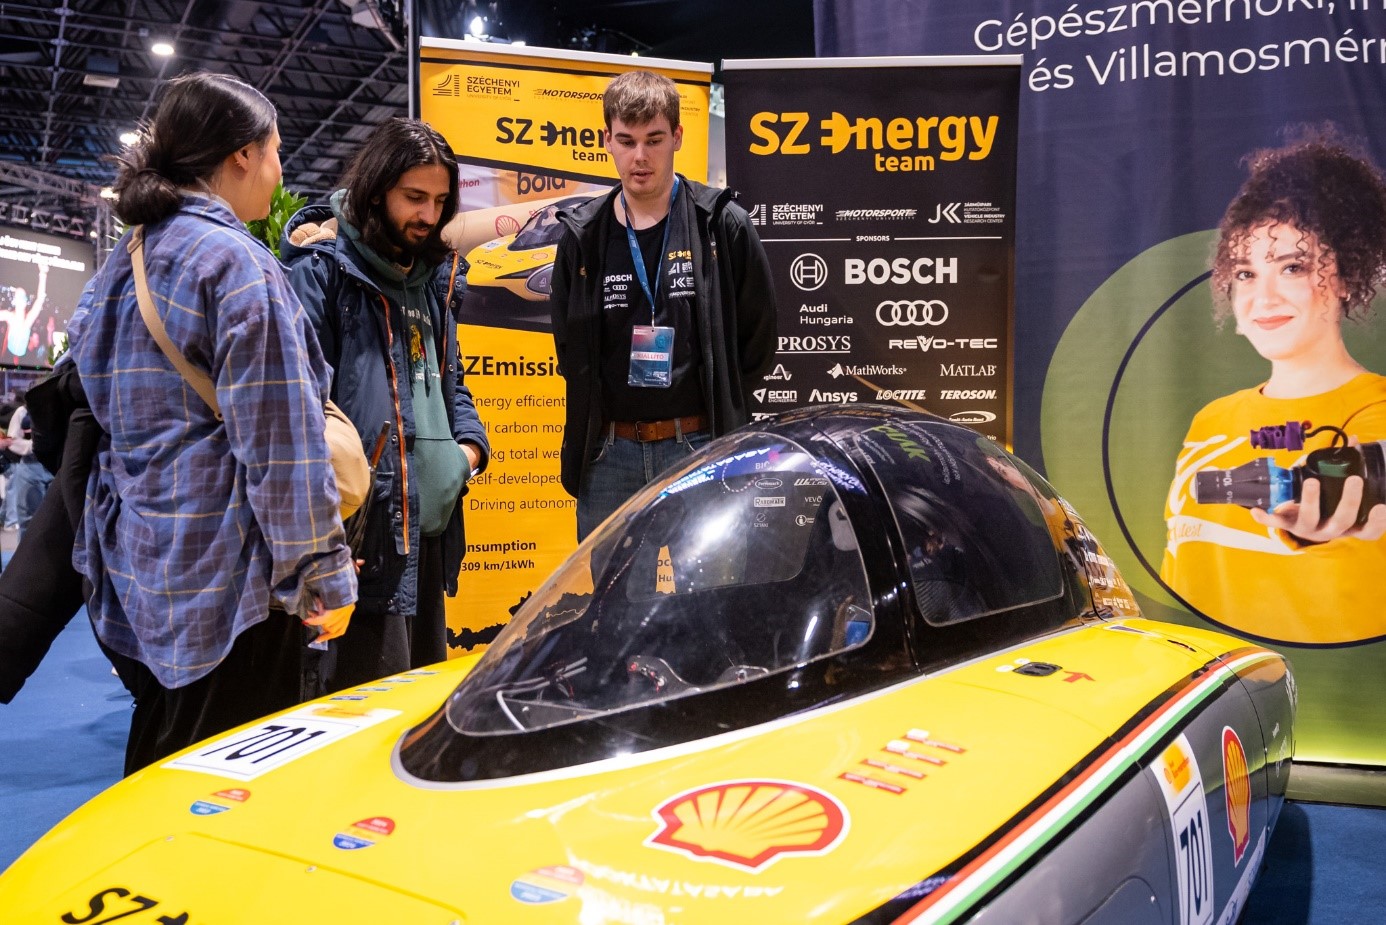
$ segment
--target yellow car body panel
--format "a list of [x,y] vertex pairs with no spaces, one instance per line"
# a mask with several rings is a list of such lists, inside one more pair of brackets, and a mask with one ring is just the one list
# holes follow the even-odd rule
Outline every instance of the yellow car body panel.
[[[1192,686],[1211,661],[1241,644],[1224,636],[1138,620],[1090,624],[838,704],[713,738],[552,772],[467,784],[426,784],[401,774],[392,758],[403,735],[430,716],[474,662],[471,658],[395,677],[227,733],[121,782],[62,822],[0,877],[0,907],[13,922],[95,922],[128,911],[127,923],[405,922],[436,923],[848,921],[879,906],[1012,824],[1017,808],[1064,796],[1054,786],[1094,751],[1114,749],[1133,718],[1183,683]],[[348,730],[323,747],[293,744],[289,731],[338,720]],[[1279,662],[1271,652],[1241,649],[1247,668]],[[1020,671],[1030,664],[1059,667],[1044,676]]]

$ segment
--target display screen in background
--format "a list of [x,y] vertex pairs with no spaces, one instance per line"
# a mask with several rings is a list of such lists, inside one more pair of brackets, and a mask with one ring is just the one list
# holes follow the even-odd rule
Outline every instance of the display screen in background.
[[9,226],[0,226],[0,366],[17,366],[29,368],[50,368],[53,354],[66,348],[68,324],[84,288],[93,273],[94,249],[86,241]]

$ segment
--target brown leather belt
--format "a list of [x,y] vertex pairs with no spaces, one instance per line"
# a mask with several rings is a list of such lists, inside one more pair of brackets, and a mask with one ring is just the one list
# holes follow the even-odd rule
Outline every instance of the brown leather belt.
[[641,442],[649,442],[673,438],[679,433],[688,434],[704,430],[708,427],[706,418],[701,415],[693,415],[679,418],[654,421],[626,422],[609,422],[616,437]]

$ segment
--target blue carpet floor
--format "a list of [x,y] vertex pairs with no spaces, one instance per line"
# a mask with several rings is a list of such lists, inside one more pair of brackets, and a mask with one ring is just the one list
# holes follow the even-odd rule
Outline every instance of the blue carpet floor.
[[[42,666],[10,706],[0,705],[0,870],[4,869],[34,841],[79,804],[119,779],[132,702],[97,649],[84,615],[79,615],[60,637]],[[1337,925],[1386,922],[1386,810],[1310,803],[1288,803],[1268,847],[1267,860],[1242,920],[1242,925]]]

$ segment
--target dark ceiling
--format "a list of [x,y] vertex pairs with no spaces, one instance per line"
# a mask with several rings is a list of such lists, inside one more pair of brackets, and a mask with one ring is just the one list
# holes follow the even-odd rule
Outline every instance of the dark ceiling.
[[[119,134],[132,130],[148,115],[160,80],[200,68],[232,74],[263,90],[278,107],[286,187],[316,198],[334,187],[346,160],[373,125],[408,110],[408,55],[399,0],[0,0],[0,224],[26,224],[76,236],[89,232],[98,189],[111,183],[114,169],[102,158],[120,149]],[[414,0],[415,18],[425,33],[458,36],[476,14],[486,18],[488,35],[544,47],[575,48],[714,62],[735,57],[812,56],[812,0],[499,0],[477,4],[455,0]],[[175,45],[175,55],[161,59],[151,52],[151,44],[162,39]]]

